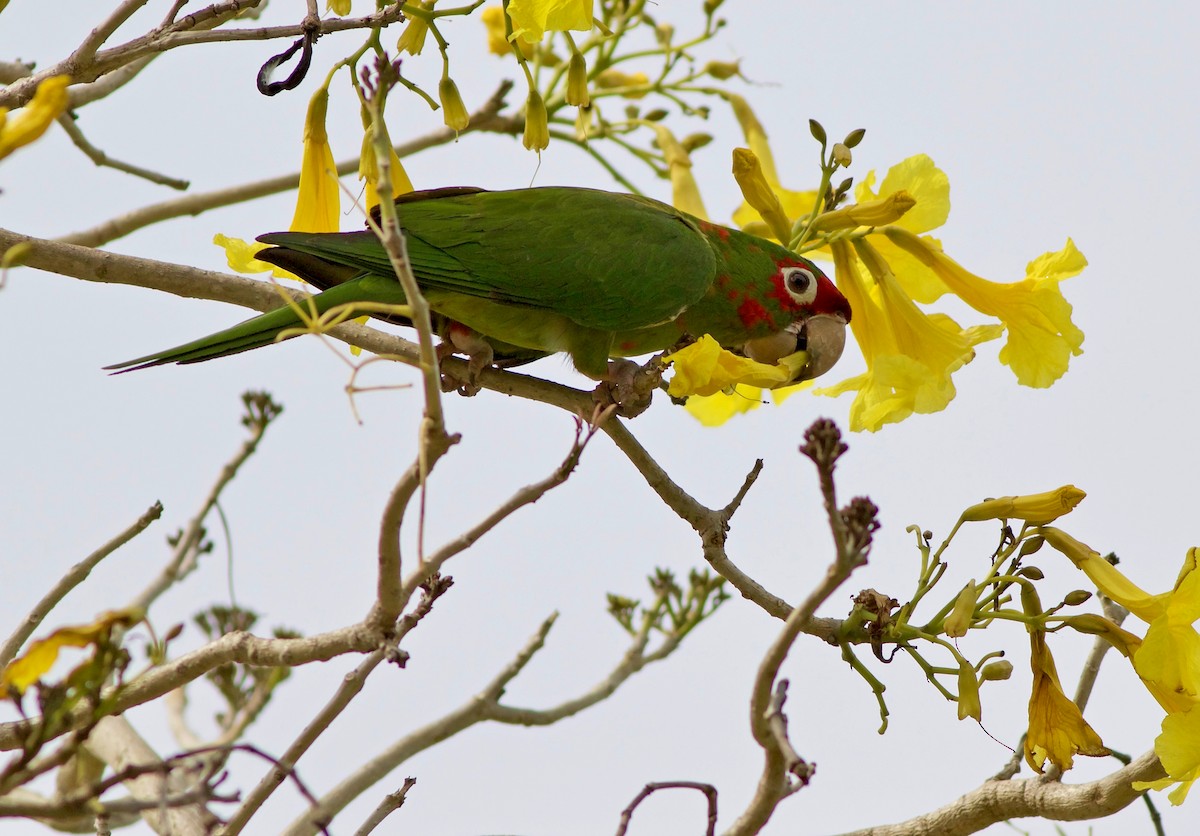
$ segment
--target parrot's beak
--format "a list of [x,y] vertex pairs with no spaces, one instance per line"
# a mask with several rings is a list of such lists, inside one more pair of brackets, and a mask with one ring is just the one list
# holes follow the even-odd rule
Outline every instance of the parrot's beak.
[[799,323],[798,345],[808,352],[809,359],[799,379],[806,380],[821,376],[835,365],[842,355],[846,340],[846,321],[842,316],[835,314],[817,314]]

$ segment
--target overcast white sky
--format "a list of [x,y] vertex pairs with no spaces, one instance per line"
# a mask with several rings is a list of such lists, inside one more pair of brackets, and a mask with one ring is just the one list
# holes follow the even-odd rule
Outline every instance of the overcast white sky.
[[[883,509],[873,560],[822,612],[843,615],[851,592],[869,586],[906,599],[917,560],[905,525],[945,532],[964,506],[981,498],[1076,484],[1090,495],[1062,526],[1102,552],[1116,551],[1129,575],[1156,592],[1169,586],[1200,531],[1196,510],[1194,226],[1200,217],[1195,53],[1200,15],[1183,4],[1016,3],[1011,4],[728,2],[728,31],[702,58],[743,59],[747,95],[768,129],[784,182],[799,189],[816,183],[810,116],[837,136],[866,127],[852,173],[858,177],[924,151],[950,175],[953,211],[939,235],[950,254],[979,274],[1002,282],[1022,278],[1026,262],[1072,237],[1092,266],[1063,287],[1088,338],[1066,377],[1050,390],[1020,389],[989,343],[956,379],[959,396],[947,411],[853,438],[839,471],[843,497],[866,493]],[[19,270],[0,294],[0,474],[0,608],[11,625],[67,568],[161,499],[164,520],[107,561],[53,616],[54,623],[82,621],[126,599],[167,556],[163,538],[187,521],[240,439],[238,394],[249,388],[270,390],[286,411],[222,501],[232,527],[237,597],[275,623],[312,633],[358,620],[372,600],[377,519],[388,490],[412,458],[420,399],[415,390],[365,396],[358,427],[342,394],[346,367],[311,338],[213,363],[109,378],[99,368],[213,331],[245,317],[232,307]],[[406,670],[384,669],[299,768],[318,794],[394,738],[458,705],[499,671],[551,610],[562,613],[544,651],[508,692],[512,703],[541,708],[576,694],[604,676],[625,649],[624,635],[605,614],[604,592],[643,596],[644,577],[661,564],[682,573],[702,563],[696,536],[658,500],[607,439],[598,438],[571,482],[505,524],[448,568],[457,584],[405,645],[413,658]],[[444,834],[607,834],[645,781],[681,779],[716,783],[725,827],[750,798],[761,760],[745,723],[751,675],[780,624],[738,598],[691,636],[675,657],[642,673],[603,705],[548,729],[479,726],[411,761],[336,821],[335,833],[351,832],[383,794],[412,774],[419,782],[386,832]],[[874,698],[831,648],[802,637],[789,660],[791,734],[800,753],[820,766],[812,786],[782,805],[766,833],[827,833],[901,819],[951,801],[1000,768],[1009,752],[940,698],[907,658],[873,670],[887,682],[892,727],[880,737]],[[265,100],[253,89],[254,72],[278,46],[252,43],[172,52],[117,96],[83,111],[79,125],[103,149],[210,189],[297,168],[303,108],[326,68],[354,39],[320,41],[313,76],[299,91]],[[823,575],[828,549],[812,467],[795,452],[803,430],[819,414],[845,422],[850,401],[798,397],[709,430],[664,400],[631,425],[643,443],[698,500],[723,506],[758,456],[767,467],[732,525],[730,556],[769,588],[796,601]],[[431,482],[429,541],[437,544],[480,518],[516,488],[551,472],[570,445],[572,420],[554,409],[486,393],[447,400],[448,426],[464,436]],[[57,130],[0,166],[0,226],[33,235],[60,236],[169,195],[165,190],[92,165]],[[474,137],[405,162],[416,186],[615,185],[582,153],[553,145],[538,162],[509,137]],[[246,237],[288,226],[293,198],[282,196],[153,227],[111,244],[112,250],[223,270],[214,232]],[[97,3],[14,0],[0,18],[0,60],[59,61],[97,21]],[[1087,715],[1109,746],[1136,755],[1150,746],[1161,715],[1121,659],[1108,660]],[[265,750],[282,752],[356,659],[299,669],[252,734]],[[1011,746],[1023,730],[1028,683],[1026,638],[1017,629],[963,643],[973,655],[1007,646],[1017,675],[983,692],[986,731]],[[510,66],[482,52],[483,27],[471,20],[450,26],[455,75],[469,106],[482,101]],[[718,138],[693,158],[710,214],[724,220],[739,200],[727,163],[737,128],[722,112],[707,126]],[[216,555],[151,613],[161,628],[227,596],[223,536]],[[639,809],[631,834],[702,833],[705,814],[698,795],[657,795]],[[983,525],[952,550],[948,591],[980,573],[995,536]],[[339,159],[358,150],[360,122],[347,90],[335,85],[330,130]],[[410,99],[392,110],[391,132],[399,140],[433,129],[441,119]],[[1149,832],[1138,804],[1108,821],[1063,826],[1071,834]],[[255,833],[282,827],[302,803],[284,787],[264,810]],[[1087,585],[1054,554],[1038,557],[1059,591]],[[1178,811],[1158,797],[1171,833],[1192,832],[1200,799]],[[130,716],[165,752],[169,745],[160,711],[151,707]],[[1077,675],[1084,642],[1054,641],[1064,681]],[[405,68],[433,88],[441,65],[433,49]],[[527,370],[582,386],[588,383],[552,358]],[[412,382],[411,369],[375,367],[371,383]],[[274,2],[270,23],[298,20],[303,3]],[[667,199],[669,188],[628,167],[648,194]],[[1112,763],[1082,763],[1071,779],[1099,777]],[[263,764],[238,760],[240,781],[254,783]],[[852,348],[829,380],[862,367]],[[666,19],[699,2],[659,4]],[[196,725],[210,701],[194,687]],[[1034,834],[1056,832],[1049,823],[1019,823]]]

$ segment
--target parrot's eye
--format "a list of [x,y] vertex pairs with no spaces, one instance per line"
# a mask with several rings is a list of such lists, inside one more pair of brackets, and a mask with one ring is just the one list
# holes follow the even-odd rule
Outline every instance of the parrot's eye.
[[816,278],[811,270],[801,267],[786,267],[783,271],[783,276],[786,288],[793,301],[801,305],[813,302],[817,293],[818,286]]

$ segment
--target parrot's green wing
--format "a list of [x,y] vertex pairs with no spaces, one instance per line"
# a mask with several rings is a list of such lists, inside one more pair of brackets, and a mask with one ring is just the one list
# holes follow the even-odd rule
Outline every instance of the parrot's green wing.
[[[451,308],[471,305],[469,299],[552,312],[588,329],[613,332],[637,330],[670,320],[701,297],[714,281],[717,257],[692,220],[668,206],[643,198],[577,188],[543,188],[505,192],[434,191],[403,196],[398,208],[413,271],[435,309],[451,295],[466,298],[447,302]],[[350,234],[276,233],[261,236],[258,240],[376,275],[392,275],[385,251],[371,232]]]

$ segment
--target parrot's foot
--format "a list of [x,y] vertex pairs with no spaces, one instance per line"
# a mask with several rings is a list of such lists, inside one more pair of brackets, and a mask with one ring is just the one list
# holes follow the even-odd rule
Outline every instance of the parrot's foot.
[[483,370],[491,366],[494,360],[494,351],[491,345],[476,332],[457,323],[452,323],[449,329],[447,339],[437,347],[439,361],[457,353],[466,355],[468,359],[467,374],[465,379],[446,370],[442,372],[442,390],[446,392],[455,391],[464,396],[470,397],[476,395],[480,390],[478,379]]
[[609,360],[607,375],[593,393],[593,399],[599,406],[616,405],[619,416],[631,418],[643,413],[649,406],[654,392],[661,382],[663,367],[655,358],[642,367],[631,360]]

